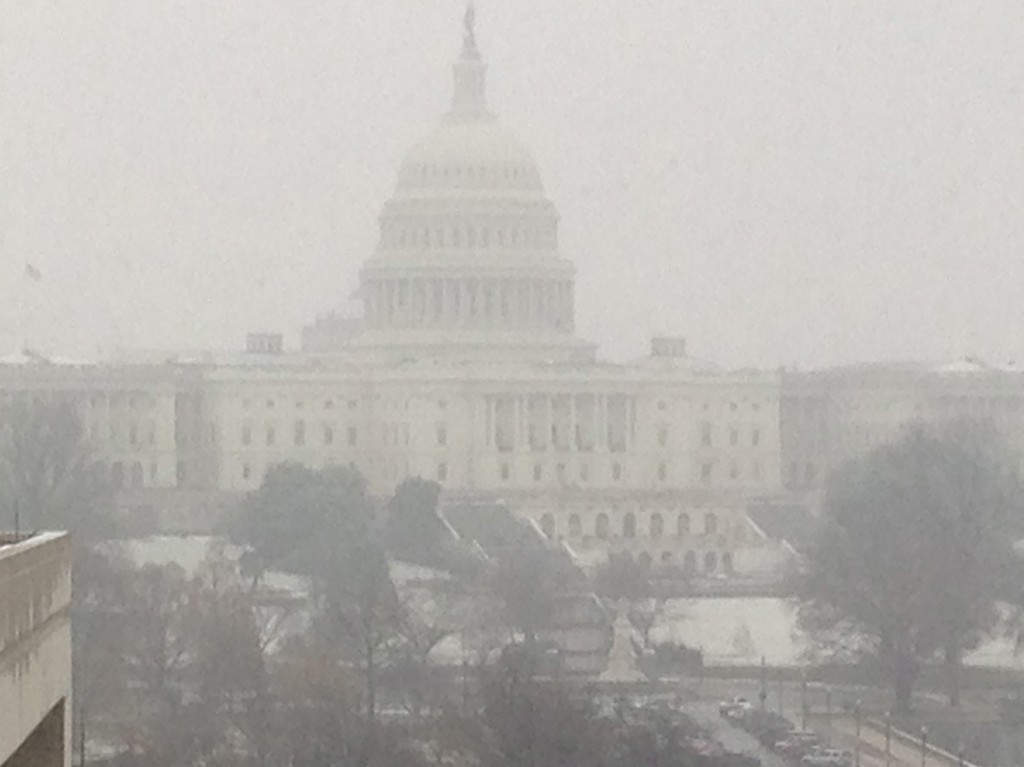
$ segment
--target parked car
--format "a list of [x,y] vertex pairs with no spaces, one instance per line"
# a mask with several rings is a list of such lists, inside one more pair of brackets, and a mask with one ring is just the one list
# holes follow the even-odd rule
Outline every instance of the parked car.
[[772,745],[774,751],[784,758],[795,761],[801,760],[803,756],[820,747],[820,741],[817,733],[806,731],[794,731]]
[[749,700],[743,697],[737,697],[727,701],[719,702],[719,712],[721,716],[729,718],[737,718],[745,712],[754,709]]
[[800,761],[801,765],[808,767],[850,767],[852,764],[852,758],[850,753],[846,751],[837,749],[825,748],[813,750],[802,757]]

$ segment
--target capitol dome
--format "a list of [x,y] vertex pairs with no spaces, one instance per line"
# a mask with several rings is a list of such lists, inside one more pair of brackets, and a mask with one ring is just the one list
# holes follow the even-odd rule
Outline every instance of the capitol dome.
[[380,236],[374,253],[361,269],[359,296],[363,302],[364,331],[352,345],[387,359],[562,360],[593,359],[593,346],[574,337],[574,266],[558,253],[558,212],[546,196],[533,153],[486,108],[486,68],[476,44],[473,6],[467,11],[462,51],[453,68],[454,84],[451,106],[438,125],[411,148],[400,166],[395,194],[384,204],[379,221]]

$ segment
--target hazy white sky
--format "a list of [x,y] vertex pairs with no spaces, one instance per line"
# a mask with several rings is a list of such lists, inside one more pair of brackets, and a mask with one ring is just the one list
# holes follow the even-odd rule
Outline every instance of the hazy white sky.
[[[1016,0],[977,3],[936,0],[776,0],[770,3],[712,0],[479,0],[479,41],[490,66],[490,103],[536,152],[549,193],[563,213],[562,253],[577,264],[579,330],[615,358],[639,353],[652,331],[686,335],[693,353],[734,365],[816,364],[897,357],[944,358],[973,352],[999,361],[1024,357],[1024,5]],[[17,344],[20,314],[32,316],[29,333],[36,345],[82,353],[124,346],[239,346],[247,329],[281,329],[295,342],[300,324],[347,301],[361,263],[375,247],[376,219],[404,152],[448,106],[451,64],[460,45],[461,0],[62,0],[0,0],[0,352]],[[26,259],[45,273],[38,287],[22,277]]]

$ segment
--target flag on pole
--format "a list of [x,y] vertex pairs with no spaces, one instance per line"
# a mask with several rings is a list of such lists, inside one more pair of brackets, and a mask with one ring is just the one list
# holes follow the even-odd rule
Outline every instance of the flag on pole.
[[37,267],[30,263],[26,262],[25,267],[24,274],[26,278],[36,282],[42,282],[42,273]]

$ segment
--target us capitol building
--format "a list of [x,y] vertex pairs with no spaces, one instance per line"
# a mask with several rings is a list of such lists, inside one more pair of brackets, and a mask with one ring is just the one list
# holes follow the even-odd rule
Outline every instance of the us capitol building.
[[624,552],[656,567],[703,574],[746,574],[764,566],[765,536],[747,510],[813,502],[831,465],[851,453],[850,429],[860,450],[892,435],[901,423],[939,408],[1017,415],[1024,390],[1018,372],[970,363],[958,368],[851,369],[812,374],[752,370],[730,371],[689,358],[683,338],[653,338],[648,357],[625,365],[601,362],[594,345],[575,336],[574,266],[559,251],[559,218],[532,155],[487,107],[486,72],[469,15],[462,50],[455,64],[452,106],[437,126],[412,148],[399,169],[396,189],[380,215],[379,244],[360,271],[361,319],[326,314],[304,330],[302,353],[284,351],[280,335],[251,334],[245,353],[67,365],[22,354],[0,360],[0,388],[8,398],[26,393],[72,399],[96,460],[122,490],[118,501],[129,514],[151,516],[169,529],[203,530],[261,481],[268,467],[285,461],[315,466],[350,465],[365,474],[372,492],[384,498],[408,476],[434,479],[444,487],[444,502],[503,502],[587,562]]

